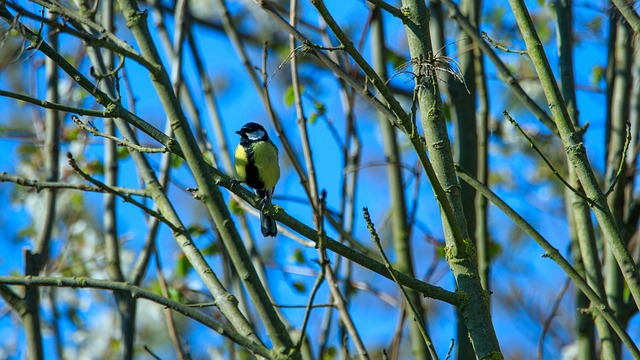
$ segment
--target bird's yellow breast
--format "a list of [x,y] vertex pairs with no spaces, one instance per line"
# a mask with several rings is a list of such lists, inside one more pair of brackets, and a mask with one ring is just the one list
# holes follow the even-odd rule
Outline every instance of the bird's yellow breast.
[[235,150],[234,155],[234,165],[236,174],[236,178],[238,181],[245,182],[246,180],[246,167],[248,163],[248,157],[246,152],[242,145],[238,145]]
[[248,152],[242,145],[237,146],[234,155],[235,160],[234,164],[236,175],[236,179],[247,184],[253,188],[270,189],[274,188],[278,181],[280,176],[280,170],[278,160],[278,153],[277,149],[273,143],[266,141],[259,141],[251,144]]
[[253,162],[258,171],[261,181],[263,182],[266,189],[274,188],[278,181],[280,176],[280,170],[278,160],[278,151],[272,142],[260,141],[251,145],[253,150]]

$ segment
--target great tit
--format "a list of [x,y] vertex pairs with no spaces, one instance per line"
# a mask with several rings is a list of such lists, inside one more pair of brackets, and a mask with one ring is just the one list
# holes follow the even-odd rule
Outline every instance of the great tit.
[[236,178],[238,181],[246,183],[249,187],[253,188],[258,196],[263,200],[261,212],[261,230],[264,237],[275,237],[277,234],[276,222],[265,214],[265,209],[266,205],[271,203],[272,195],[280,176],[280,172],[278,156],[278,149],[270,139],[264,127],[256,123],[250,122],[235,132],[241,136],[239,145],[235,148],[234,159]]

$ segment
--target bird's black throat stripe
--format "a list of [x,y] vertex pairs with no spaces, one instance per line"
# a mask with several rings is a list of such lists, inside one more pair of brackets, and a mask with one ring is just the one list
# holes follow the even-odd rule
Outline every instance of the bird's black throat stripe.
[[257,167],[255,165],[253,160],[254,154],[252,145],[244,146],[247,158],[246,173],[246,184],[250,187],[257,190],[263,190],[265,186],[263,182],[259,180],[260,178]]

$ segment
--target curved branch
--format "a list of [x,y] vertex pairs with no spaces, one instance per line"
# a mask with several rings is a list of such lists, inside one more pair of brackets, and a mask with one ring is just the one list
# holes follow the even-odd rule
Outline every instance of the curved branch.
[[80,277],[31,277],[9,276],[0,276],[0,284],[9,285],[58,287],[81,288],[90,288],[114,291],[126,292],[130,294],[132,298],[141,298],[162,305],[197,321],[249,350],[255,354],[270,359],[278,358],[278,356],[262,345],[256,343],[241,335],[231,328],[211,318],[206,316],[195,309],[137,286],[132,285],[125,282],[120,282]]
[[462,168],[456,167],[457,173],[460,178],[479,192],[500,209],[510,218],[528,235],[542,247],[546,252],[542,257],[549,257],[558,264],[561,268],[590,300],[592,304],[591,309],[602,316],[610,325],[636,359],[640,358],[640,352],[635,344],[618,320],[611,309],[598,295],[553,245],[546,240],[542,235],[514,210],[486,186],[478,181]]

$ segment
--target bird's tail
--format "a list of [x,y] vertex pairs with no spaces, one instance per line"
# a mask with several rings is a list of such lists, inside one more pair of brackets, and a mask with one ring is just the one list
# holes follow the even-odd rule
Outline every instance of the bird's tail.
[[275,237],[277,234],[277,228],[276,221],[269,217],[265,212],[265,207],[271,203],[272,190],[268,191],[261,190],[263,191],[257,191],[258,195],[259,196],[264,199],[263,205],[260,214],[261,232],[264,237]]
[[264,237],[275,237],[277,234],[277,230],[276,221],[272,219],[263,212],[261,212],[261,230]]

